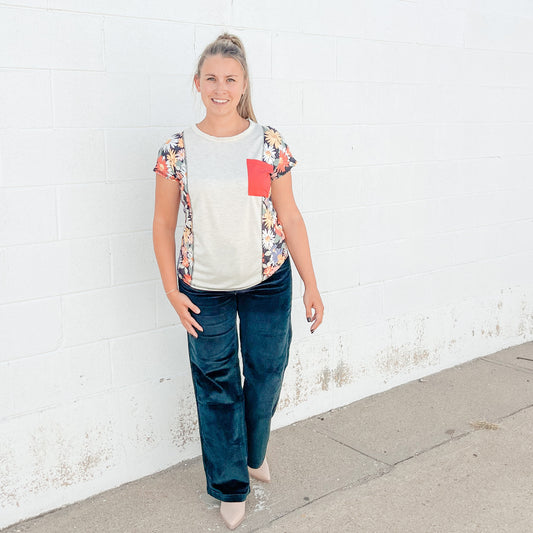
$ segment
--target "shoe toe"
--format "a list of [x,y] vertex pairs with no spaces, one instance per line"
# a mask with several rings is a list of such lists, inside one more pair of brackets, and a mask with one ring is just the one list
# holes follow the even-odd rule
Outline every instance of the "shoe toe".
[[236,528],[243,521],[245,514],[245,502],[223,502],[222,500],[220,507],[220,513],[227,527],[232,530]]

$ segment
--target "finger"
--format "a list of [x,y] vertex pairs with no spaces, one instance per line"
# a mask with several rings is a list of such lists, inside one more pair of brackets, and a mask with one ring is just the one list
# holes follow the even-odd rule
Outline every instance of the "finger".
[[191,317],[190,322],[195,328],[203,332],[203,328],[195,319]]
[[193,328],[192,324],[185,320],[183,320],[182,323],[183,326],[186,331],[191,335],[196,338],[198,338],[198,334],[194,328]]
[[322,322],[322,320],[318,318],[312,326],[311,332],[313,333],[319,326]]
[[312,304],[310,303],[306,303],[308,304],[303,304],[305,305],[306,317],[308,322],[311,322],[312,320]]
[[182,325],[187,332],[192,335],[196,337],[197,335],[197,334],[193,327],[187,321],[183,320],[182,321]]
[[[310,330],[312,334],[313,331],[314,322],[316,319],[316,312],[315,314],[308,316],[307,320],[311,323]],[[312,308],[312,303],[311,306]]]
[[191,302],[189,306],[188,306],[195,314],[199,314],[200,312],[200,308],[193,303]]
[[180,320],[182,324],[182,325],[186,331],[195,337],[198,337],[197,333],[193,326],[193,321],[203,332],[203,330],[199,324],[193,319],[189,313],[187,313],[183,316],[184,317],[180,316]]
[[319,308],[316,313],[316,321],[317,319],[316,327],[322,323],[323,317],[323,308]]
[[323,316],[323,308],[319,308],[317,309],[315,308],[314,322],[312,326],[311,327],[311,333],[313,333],[318,327],[322,322]]

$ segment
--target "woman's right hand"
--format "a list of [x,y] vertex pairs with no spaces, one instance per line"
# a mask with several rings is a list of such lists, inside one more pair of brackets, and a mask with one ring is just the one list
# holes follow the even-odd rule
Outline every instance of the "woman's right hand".
[[200,331],[204,331],[202,327],[191,314],[190,310],[197,314],[200,313],[200,309],[191,301],[187,295],[179,291],[173,291],[167,295],[170,302],[172,304],[178,315],[182,324],[187,331],[197,339],[198,334],[194,327]]

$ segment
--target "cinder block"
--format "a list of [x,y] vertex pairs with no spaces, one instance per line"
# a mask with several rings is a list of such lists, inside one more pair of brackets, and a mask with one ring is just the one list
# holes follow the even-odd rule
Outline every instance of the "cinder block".
[[353,288],[357,285],[359,277],[359,270],[360,252],[358,248],[353,247],[320,254],[315,254],[313,261],[317,266],[317,279],[320,291],[325,292],[336,291]]
[[[392,83],[394,89],[398,89],[401,83],[417,84],[426,83],[455,83],[466,75],[464,61],[465,55],[469,52],[463,48],[431,46],[411,42],[381,41],[342,37],[338,37],[336,41],[337,45],[336,57],[337,67],[337,80],[371,82]],[[412,90],[414,85],[409,85]]]
[[11,377],[11,363],[8,361],[2,361],[0,364],[0,420],[10,417],[14,413],[13,404],[14,391],[13,384]]
[[[298,82],[292,83],[288,85],[285,80],[263,79],[252,80],[252,96],[254,107],[254,111],[259,122],[263,124],[272,126],[279,130],[287,123],[292,124],[297,124],[301,122],[302,116],[302,98],[303,84]],[[276,105],[272,105],[274,101]]]
[[[63,342],[65,347],[147,331],[155,329],[155,297],[153,281],[131,285],[126,285],[65,296],[62,297],[63,331]],[[135,306],[131,305],[131,301],[135,301]]]
[[[43,410],[3,421],[0,442],[3,457],[8,458],[7,466],[3,471],[3,487],[9,490],[10,496],[4,500],[3,516],[15,522],[19,506],[37,515],[44,505],[54,509],[64,503],[71,503],[112,485],[113,481],[120,480],[122,475],[117,466],[123,466],[124,460],[120,442],[120,420],[117,416],[113,399],[106,394],[70,404]],[[80,491],[72,495],[71,486],[78,486]]]
[[102,184],[84,184],[60,187],[58,191],[59,219],[59,229],[61,238],[77,238],[140,231],[144,231],[151,226],[153,215],[153,200],[155,192],[154,183],[144,181],[110,183]]
[[2,213],[2,224],[0,224],[0,242],[5,246],[19,244],[39,243],[45,241],[56,240],[57,234],[56,193],[52,187],[35,187],[29,188],[20,187],[16,188],[5,188],[0,191],[0,213]]
[[326,216],[322,213],[303,213],[302,216],[305,222],[312,254],[331,250],[333,242],[332,233],[333,229],[332,218],[331,216]]
[[54,296],[66,293],[105,287],[111,285],[111,275],[109,242],[107,236],[98,238],[67,240],[47,243],[8,247],[3,252],[3,259],[6,266],[5,273],[0,280],[0,303],[5,303]]
[[65,12],[56,12],[47,10],[45,19],[39,21],[40,28],[45,21],[49,34],[47,40],[50,48],[49,63],[49,68],[58,69],[67,69],[93,71],[103,71],[106,67],[104,58],[106,48],[104,48],[104,19],[97,15],[89,15],[85,12],[81,14]]
[[52,79],[54,110],[54,123],[55,127],[76,128],[83,128],[128,127],[147,127],[150,123],[150,82],[149,77],[140,73],[71,71],[52,71]]
[[70,375],[69,362],[65,353],[58,350],[16,360],[11,362],[11,376],[12,380],[11,387],[17,392],[13,394],[14,412],[19,415],[57,406],[70,399]]
[[[2,7],[2,16],[0,20],[0,31],[7,44],[0,53],[0,63],[6,68],[49,69],[75,69],[100,70],[104,69],[103,56],[103,21],[101,17],[85,14],[76,14],[64,12],[57,12],[41,9],[28,9],[21,7]],[[38,1],[33,7],[40,7]]]
[[502,256],[518,253],[525,252],[533,249],[533,220],[527,220],[525,221],[517,221],[504,224],[495,229],[497,233],[496,238],[492,235],[491,245],[493,248],[495,255]]
[[533,71],[529,67],[529,58],[528,54],[522,54],[511,51],[504,50],[470,49],[463,49],[461,56],[464,65],[461,78],[465,83],[483,85],[501,85],[503,79],[507,87],[517,86],[530,87],[533,80]]
[[12,303],[0,306],[0,320],[2,324],[0,331],[0,362],[14,360],[21,357],[25,357],[55,350],[60,346],[62,334],[61,323],[61,312],[60,297],[53,298],[41,298],[18,303]]
[[[106,172],[105,163],[104,132],[97,130],[78,130],[74,136],[70,129],[36,129],[10,130],[0,133],[0,140],[4,152],[10,156],[0,160],[2,181],[5,186],[20,186],[51,185],[67,183],[84,183],[104,180]],[[32,158],[38,162],[37,166],[26,161],[29,147],[31,144]]]
[[70,399],[74,401],[91,396],[102,395],[103,397],[112,386],[112,369],[110,355],[109,340],[97,341],[99,342],[85,344],[61,350],[68,362],[66,370],[68,373],[68,384],[64,384]]
[[191,380],[185,377],[161,382],[153,381],[132,385],[119,389],[116,394],[117,400],[116,408],[120,418],[121,445],[124,449],[136,477],[141,477],[152,472],[154,462],[167,466],[175,464],[188,448],[199,440],[195,403]]
[[[307,9],[302,9],[301,3],[295,2],[285,2],[282,0],[272,0],[269,4],[258,0],[232,0],[231,5],[231,24],[235,27],[241,28],[268,29],[276,32],[283,31],[301,31],[303,24],[303,20],[311,16]],[[275,16],[276,13],[283,14],[282,16]]]
[[113,382],[113,387],[123,387],[149,381],[167,381],[183,373],[189,373],[189,363],[187,347],[186,331],[179,322],[179,325],[126,336],[110,340],[110,348]]
[[[363,220],[368,220],[369,209],[353,208],[349,208],[333,212],[331,216],[332,220],[333,249],[339,249],[357,246],[361,244],[361,225]],[[372,238],[367,235],[367,239]],[[367,229],[370,231],[370,227]]]
[[371,284],[341,291],[335,291],[327,294],[328,304],[328,332],[336,334],[341,332],[350,331],[362,325],[370,324],[383,319],[382,304],[382,296],[383,290],[380,284]]
[[1,127],[13,129],[22,128],[49,128],[53,125],[50,85],[50,71],[14,70],[0,71],[0,117]]
[[292,344],[289,357],[289,363],[285,372],[283,385],[278,405],[276,419],[286,416],[302,406],[302,404],[320,401],[326,410],[331,406],[331,391],[328,372],[330,368],[333,349],[332,336],[324,333],[324,326],[320,325],[319,329],[322,333],[309,334],[306,339]]
[[471,48],[513,51],[531,53],[533,50],[533,36],[531,32],[531,23],[530,19],[531,15],[524,17],[518,17],[508,13],[481,13],[477,11],[469,11],[465,13],[464,32],[464,46]]
[[[193,44],[194,40],[194,25],[166,20],[155,20],[109,17],[104,17],[105,46],[105,66],[107,72],[149,73],[180,74],[189,74],[190,68],[194,60]],[[163,50],[175,50],[179,60],[172,60],[173,54],[169,55]]]
[[296,128],[289,125],[275,126],[285,137],[294,156],[298,162],[298,172],[304,171],[321,170],[328,172],[333,168],[339,166],[333,156],[334,146],[341,134],[336,127],[319,125],[303,124]]
[[[272,75],[273,79],[310,80],[327,80],[329,84],[335,78],[335,38],[321,35],[311,35],[292,32],[276,33],[272,34]],[[319,109],[318,101],[315,108]]]
[[[192,78],[193,74],[191,71],[190,75],[179,75],[155,74],[150,77],[150,124],[157,126],[167,126],[172,129],[173,133],[184,128],[181,126],[177,129],[176,125],[189,125],[192,122],[200,122],[194,120],[194,106],[203,108],[203,112],[205,115],[205,108],[201,100],[201,96],[197,92],[192,86]],[[140,133],[142,136],[142,129]]]
[[122,234],[110,237],[112,265],[112,277],[114,285],[152,280],[159,280],[159,272],[153,247],[153,240],[151,231]]
[[121,17],[134,17],[148,19],[161,19],[203,24],[224,24],[228,23],[231,4],[231,0],[219,0],[215,2],[211,0],[198,0],[186,3],[181,2],[177,3],[171,0],[164,0],[158,3],[157,10],[152,5],[141,2],[116,2],[110,3],[103,0],[92,2],[88,4],[83,0],[49,0],[48,9],[55,9],[94,13],[100,15],[115,15]]
[[157,128],[112,128],[105,130],[105,164],[107,175],[107,181],[117,181],[122,180],[126,181],[144,179],[148,180],[153,186],[155,191],[155,174],[153,170],[157,159],[160,146],[175,132],[183,129],[182,123],[173,122],[172,126]]

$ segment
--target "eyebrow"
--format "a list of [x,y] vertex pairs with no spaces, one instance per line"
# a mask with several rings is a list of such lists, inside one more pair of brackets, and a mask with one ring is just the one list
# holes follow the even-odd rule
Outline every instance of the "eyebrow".
[[[227,74],[224,76],[229,77],[229,76],[233,77],[237,77],[240,75],[236,74]],[[216,76],[216,74],[211,73],[208,73],[204,74],[204,76]]]

